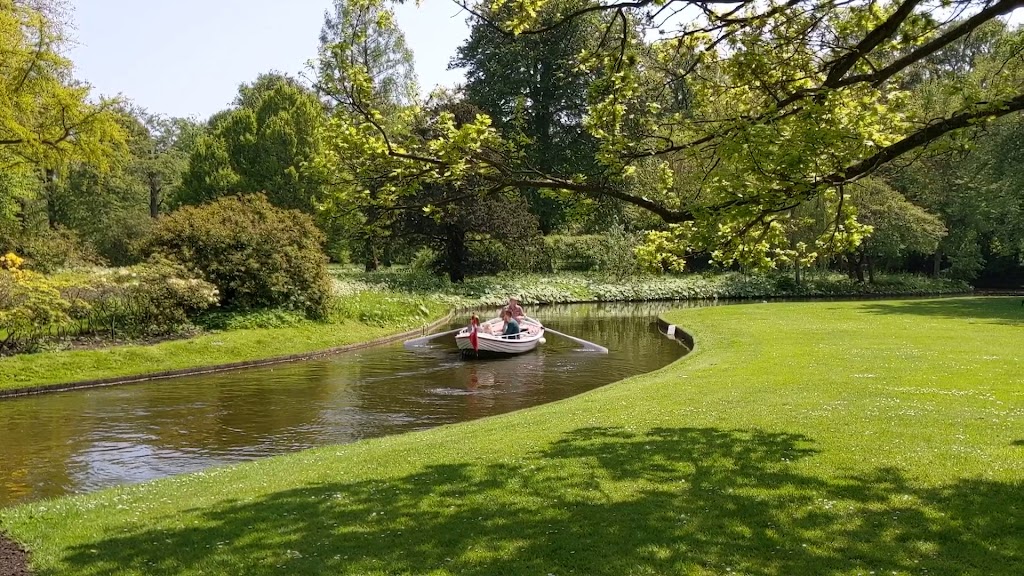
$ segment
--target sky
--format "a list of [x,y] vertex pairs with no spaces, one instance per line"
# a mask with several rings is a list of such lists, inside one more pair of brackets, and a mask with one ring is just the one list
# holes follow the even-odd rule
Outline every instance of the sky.
[[[76,43],[70,55],[76,66],[77,77],[93,85],[95,95],[122,95],[154,113],[203,119],[228,106],[235,97],[239,85],[271,70],[298,75],[315,56],[325,11],[332,6],[332,0],[72,0]],[[450,0],[424,0],[418,9],[413,1],[396,8],[396,17],[415,56],[418,77],[424,95],[437,85],[451,86],[463,80],[462,71],[447,71],[448,61],[469,34],[465,16]]]
[[[94,95],[123,95],[154,113],[202,119],[229,106],[240,84],[254,80],[259,74],[273,70],[298,76],[317,52],[319,31],[332,0],[73,0],[76,44],[71,53],[79,78],[94,86]],[[438,85],[451,86],[463,80],[463,71],[447,71],[448,61],[469,34],[466,18],[450,0],[423,0],[418,8],[412,0],[396,8],[396,17],[414,54],[421,90],[425,94]],[[1024,10],[1017,10],[1012,19],[1015,23],[1024,22]]]

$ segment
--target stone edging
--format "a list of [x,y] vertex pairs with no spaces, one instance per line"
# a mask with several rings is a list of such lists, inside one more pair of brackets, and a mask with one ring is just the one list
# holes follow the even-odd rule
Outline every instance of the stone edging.
[[246,368],[258,367],[318,358],[380,345],[427,333],[451,321],[455,312],[451,312],[444,317],[420,328],[371,340],[328,349],[275,357],[216,365],[172,370],[133,375],[96,379],[66,383],[35,386],[5,390],[0,390],[0,399],[89,388],[147,382],[160,379],[216,373]]

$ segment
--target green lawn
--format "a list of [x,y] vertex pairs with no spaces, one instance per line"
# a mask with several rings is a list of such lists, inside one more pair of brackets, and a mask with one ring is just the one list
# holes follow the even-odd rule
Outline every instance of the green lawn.
[[323,449],[141,485],[0,511],[0,526],[32,550],[38,575],[316,574],[555,575],[740,574],[758,575],[879,574],[1020,575],[1024,571],[1024,312],[1019,299],[950,299],[930,301],[763,304],[685,310],[667,316],[696,334],[698,351],[670,367],[554,404],[481,421]]
[[429,316],[410,321],[410,316],[403,316],[400,321],[362,322],[355,318],[327,323],[307,321],[297,325],[278,328],[237,329],[151,345],[126,345],[89,350],[48,352],[26,354],[0,358],[0,390],[6,390],[95,379],[137,375],[177,369],[209,366],[317,351],[365,341],[412,329],[443,316],[448,307],[437,302],[423,301]]

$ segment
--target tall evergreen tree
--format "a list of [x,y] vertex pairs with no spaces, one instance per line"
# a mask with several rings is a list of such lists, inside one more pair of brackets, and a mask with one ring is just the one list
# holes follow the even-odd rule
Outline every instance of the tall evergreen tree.
[[280,74],[263,74],[252,83],[241,86],[233,108],[214,115],[208,122],[208,132],[195,142],[176,202],[180,204],[198,204],[226,195],[264,192],[272,203],[278,207],[297,209],[312,213],[316,199],[322,191],[323,177],[308,167],[319,151],[318,130],[326,119],[324,108],[314,93],[294,79]]

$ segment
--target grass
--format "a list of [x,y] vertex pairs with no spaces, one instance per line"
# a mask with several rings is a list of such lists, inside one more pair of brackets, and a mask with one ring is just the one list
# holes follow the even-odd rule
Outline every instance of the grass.
[[935,301],[758,304],[677,311],[667,317],[695,333],[699,347],[691,356],[668,367],[561,402],[480,421],[323,449],[139,485],[0,511],[0,526],[31,549],[38,575],[369,574],[803,575],[934,574],[1018,575],[1024,572],[1024,401],[1023,311],[1018,299],[947,299]]
[[296,315],[274,311],[214,318],[212,322],[224,330],[191,338],[146,345],[125,345],[86,350],[46,352],[0,357],[0,391],[102,378],[130,376],[163,371],[223,364],[317,351],[370,340],[419,326],[444,315],[450,308],[439,300],[375,293],[350,294],[337,304],[329,322],[315,322],[302,319]]

